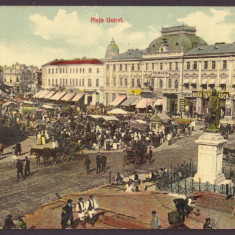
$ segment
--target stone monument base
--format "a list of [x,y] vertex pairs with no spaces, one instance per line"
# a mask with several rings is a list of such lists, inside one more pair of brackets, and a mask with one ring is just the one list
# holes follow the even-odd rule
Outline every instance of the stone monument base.
[[222,171],[223,155],[223,145],[227,142],[220,133],[216,132],[209,131],[202,134],[199,138],[199,139],[194,141],[198,144],[198,168],[197,172],[194,177],[194,181],[204,183],[208,182],[209,183],[213,185],[230,184],[228,185],[232,184],[232,180],[226,180],[224,175]]

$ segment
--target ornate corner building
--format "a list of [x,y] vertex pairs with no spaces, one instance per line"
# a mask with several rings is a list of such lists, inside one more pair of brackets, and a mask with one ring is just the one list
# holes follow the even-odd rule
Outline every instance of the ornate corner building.
[[213,88],[218,90],[221,98],[222,116],[226,113],[230,116],[235,116],[235,104],[234,100],[235,90],[235,44],[216,43],[215,45],[209,45],[202,39],[196,35],[196,28],[183,25],[174,27],[162,28],[162,36],[152,41],[147,49],[143,50],[135,49],[119,54],[119,49],[113,39],[107,49],[104,61],[104,88],[104,104],[108,105],[118,97],[127,98],[134,95],[138,95],[148,88],[152,93],[151,97],[154,101],[155,106],[159,111],[175,113],[185,112],[191,115],[195,113],[204,114],[208,113],[208,98]]

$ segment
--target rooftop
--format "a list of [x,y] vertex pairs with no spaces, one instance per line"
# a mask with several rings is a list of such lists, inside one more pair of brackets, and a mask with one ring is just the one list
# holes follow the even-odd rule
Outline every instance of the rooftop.
[[129,49],[129,50],[123,53],[119,54],[119,55],[112,58],[113,59],[135,59],[142,58],[144,54],[144,50],[134,49],[136,50],[132,49]]
[[55,60],[46,64],[47,65],[64,65],[79,64],[102,64],[102,61],[101,61],[97,59],[80,59],[66,60],[60,59],[62,60]]

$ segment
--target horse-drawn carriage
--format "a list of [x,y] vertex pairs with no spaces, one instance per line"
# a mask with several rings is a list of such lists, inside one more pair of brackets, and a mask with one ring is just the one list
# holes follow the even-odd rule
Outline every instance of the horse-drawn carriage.
[[63,161],[77,160],[81,160],[85,159],[86,155],[83,151],[81,147],[78,143],[74,142],[72,143],[66,148],[65,149],[62,156]]
[[133,148],[128,148],[125,150],[124,151],[125,155],[124,153],[123,161],[124,165],[127,165],[129,163],[139,164],[138,165],[145,163],[149,158],[149,155],[147,153],[147,148],[143,146],[141,146],[137,149]]

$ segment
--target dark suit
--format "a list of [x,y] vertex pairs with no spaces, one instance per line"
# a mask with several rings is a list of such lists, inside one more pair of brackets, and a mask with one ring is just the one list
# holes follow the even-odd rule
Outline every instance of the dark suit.
[[72,206],[67,205],[62,208],[65,212],[66,214],[64,216],[64,223],[68,224],[69,219],[70,220],[72,224],[73,220],[73,210]]

